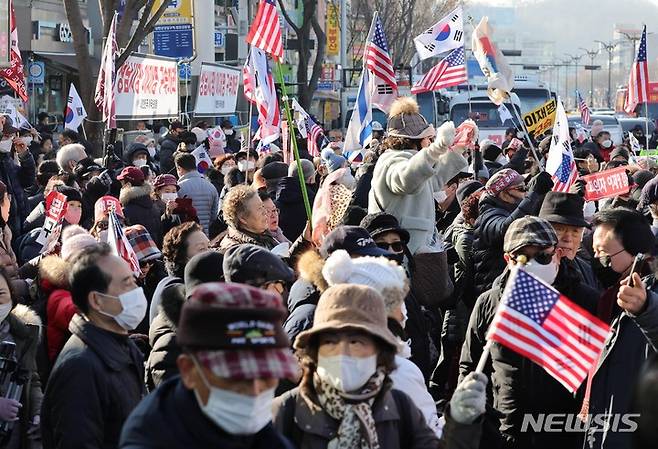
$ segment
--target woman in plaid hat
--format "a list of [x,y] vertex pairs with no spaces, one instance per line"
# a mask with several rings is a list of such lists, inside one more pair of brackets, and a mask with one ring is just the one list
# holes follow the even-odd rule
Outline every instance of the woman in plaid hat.
[[[398,341],[388,328],[384,298],[373,288],[361,285],[341,284],[331,287],[324,292],[316,308],[313,327],[299,334],[293,344],[304,368],[300,386],[278,398],[274,405],[274,425],[300,449],[351,448],[439,448],[444,446],[427,425],[423,416],[410,398],[404,392],[391,388],[390,374],[396,367],[395,358],[398,348]],[[479,418],[484,411],[486,377],[475,373],[458,387],[453,397],[444,432],[446,440],[457,441],[464,447],[478,447],[481,426]]]

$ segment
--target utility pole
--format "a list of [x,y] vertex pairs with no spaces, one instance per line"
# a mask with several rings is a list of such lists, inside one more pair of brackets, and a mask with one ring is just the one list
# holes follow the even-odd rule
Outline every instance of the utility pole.
[[608,43],[596,40],[600,45],[601,49],[607,50],[608,56],[608,83],[606,103],[608,108],[612,108],[611,83],[612,64],[612,59],[613,53],[618,43],[614,42]]
[[340,0],[339,4],[340,10],[340,56],[341,76],[340,99],[340,123],[339,128],[342,129],[347,126],[345,119],[347,112],[347,94],[345,90],[347,71],[346,73],[347,57],[347,21],[346,0]]
[[571,63],[571,62],[570,58],[569,60],[565,60],[564,59],[563,64],[565,68],[565,102],[569,103],[568,102],[569,93],[568,76],[568,70]]
[[[600,51],[590,50],[581,47],[580,49],[585,51],[586,53],[590,58],[590,66],[594,67],[594,60],[598,54],[599,52]],[[594,70],[593,68],[589,70],[591,70],[590,83],[590,99],[589,103],[590,107],[593,107],[594,102],[593,101],[593,78]]]
[[[569,54],[565,54],[572,59],[571,60],[575,63],[575,89],[577,92],[578,88],[578,64],[580,60],[584,55],[580,55],[574,56]],[[578,106],[576,97],[574,95],[574,109],[577,109]]]

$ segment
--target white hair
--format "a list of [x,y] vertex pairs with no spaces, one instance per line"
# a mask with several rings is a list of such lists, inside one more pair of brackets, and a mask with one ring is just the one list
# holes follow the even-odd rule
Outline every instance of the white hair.
[[68,165],[70,161],[75,161],[76,163],[83,159],[85,159],[87,156],[84,146],[80,144],[76,143],[73,143],[62,146],[57,152],[56,157],[56,161],[61,170],[69,171]]

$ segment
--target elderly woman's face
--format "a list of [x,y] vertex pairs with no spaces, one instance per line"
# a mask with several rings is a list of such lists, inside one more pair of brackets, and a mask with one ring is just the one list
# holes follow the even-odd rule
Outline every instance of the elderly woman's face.
[[186,251],[187,260],[198,254],[208,250],[209,246],[209,240],[205,233],[201,231],[196,231],[187,236],[187,253]]
[[268,220],[268,227],[270,231],[275,232],[278,230],[279,220],[279,211],[277,207],[271,199],[267,199],[267,200],[263,202],[266,212]]
[[318,356],[327,357],[343,355],[360,358],[370,357],[377,354],[377,345],[373,338],[368,334],[355,330],[343,330],[345,331],[325,332],[319,335],[318,340],[319,344],[318,349]]
[[245,202],[245,212],[239,218],[242,228],[248,231],[258,234],[264,233],[268,228],[268,216],[266,212],[265,207],[258,195],[254,195]]

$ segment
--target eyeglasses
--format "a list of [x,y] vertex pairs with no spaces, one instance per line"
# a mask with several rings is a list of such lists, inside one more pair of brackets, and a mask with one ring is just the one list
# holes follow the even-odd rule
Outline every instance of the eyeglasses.
[[400,241],[390,242],[377,242],[376,245],[381,249],[388,250],[390,249],[391,251],[396,253],[400,253],[404,251],[404,244]]

